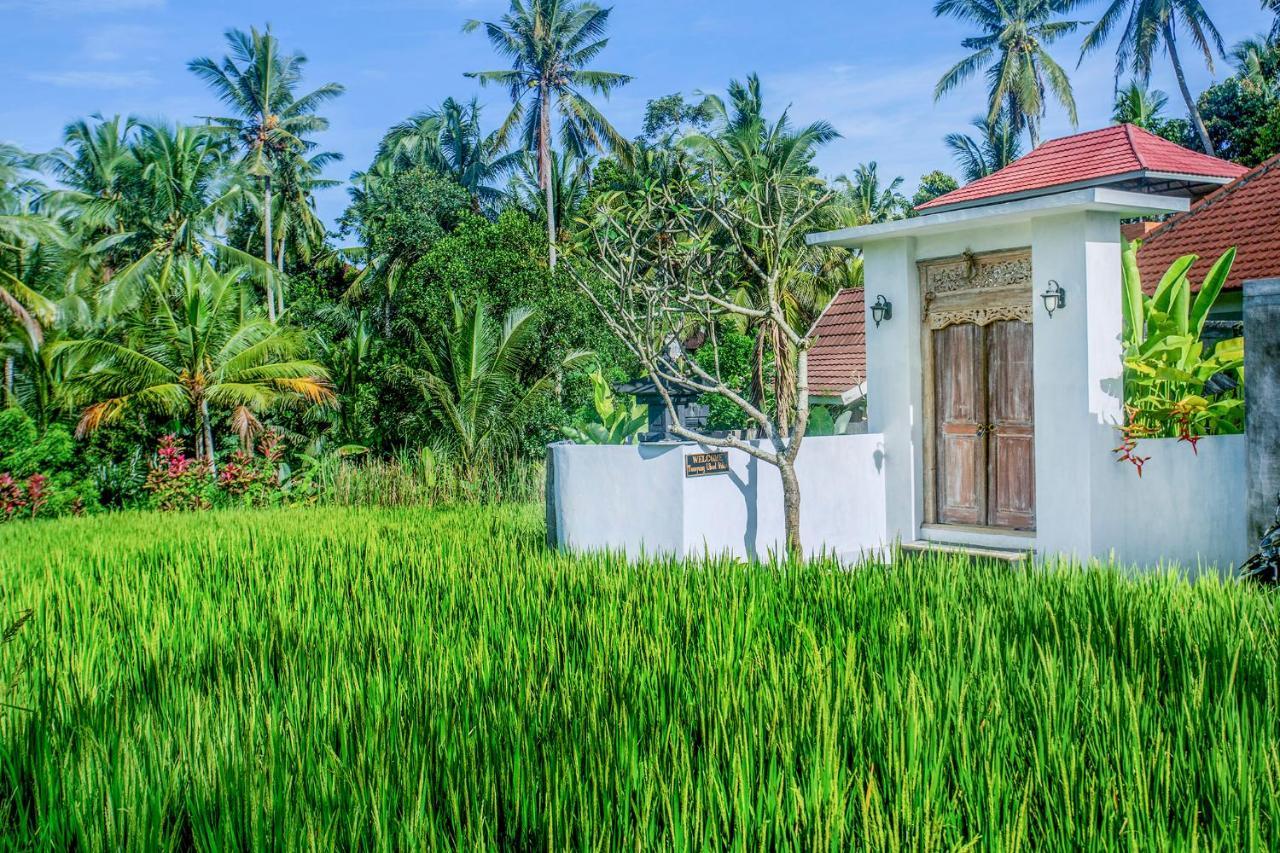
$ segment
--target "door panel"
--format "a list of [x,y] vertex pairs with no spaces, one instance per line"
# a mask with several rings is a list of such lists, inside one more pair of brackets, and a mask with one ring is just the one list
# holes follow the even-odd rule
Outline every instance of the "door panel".
[[987,524],[997,527],[1030,530],[1035,528],[1034,421],[1032,325],[1019,321],[1000,321],[987,326],[988,470],[988,501]]
[[986,466],[986,447],[981,435],[986,409],[985,391],[986,377],[982,328],[971,324],[958,324],[933,332],[936,419],[937,477],[936,487],[938,521],[942,523],[975,525],[984,524],[987,485]]

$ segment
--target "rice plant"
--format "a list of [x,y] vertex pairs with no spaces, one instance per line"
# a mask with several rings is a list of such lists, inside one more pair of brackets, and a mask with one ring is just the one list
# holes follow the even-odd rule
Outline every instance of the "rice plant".
[[1240,584],[1070,568],[1025,572],[940,558],[859,566],[750,567],[730,560],[627,562],[605,554],[578,557],[546,551],[537,509],[496,507],[447,510],[326,508],[178,515],[134,514],[9,526],[0,538],[0,671],[0,828],[5,846],[57,849],[804,849],[896,848],[1073,849],[1275,849],[1280,843],[1280,615],[1273,593]]

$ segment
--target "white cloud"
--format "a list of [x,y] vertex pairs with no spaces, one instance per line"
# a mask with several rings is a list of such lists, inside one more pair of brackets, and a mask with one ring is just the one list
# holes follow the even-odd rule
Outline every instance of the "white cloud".
[[34,72],[27,75],[28,79],[34,82],[65,88],[112,90],[130,89],[147,87],[155,84],[156,80],[150,73],[143,71],[113,71],[66,70],[50,72]]

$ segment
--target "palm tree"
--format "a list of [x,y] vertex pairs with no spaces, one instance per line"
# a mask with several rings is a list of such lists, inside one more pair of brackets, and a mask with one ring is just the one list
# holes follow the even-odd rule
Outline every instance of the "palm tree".
[[378,159],[390,161],[394,169],[425,167],[452,178],[472,195],[476,208],[493,208],[503,200],[505,194],[493,185],[519,166],[524,152],[507,152],[497,131],[484,135],[481,128],[481,108],[476,98],[465,104],[448,97],[439,107],[418,114],[391,129],[384,137],[379,148]]
[[943,140],[959,165],[966,181],[971,182],[996,172],[1018,159],[1022,155],[1017,132],[1006,113],[1002,113],[995,123],[990,122],[984,117],[975,118],[971,124],[979,131],[977,138],[961,133],[949,133]]
[[207,261],[186,258],[148,279],[149,289],[139,309],[130,316],[122,340],[102,338],[63,342],[57,350],[90,365],[71,380],[75,395],[86,402],[77,431],[83,436],[133,410],[188,418],[197,439],[197,453],[214,463],[213,409],[223,411],[242,421],[277,405],[330,403],[334,398],[326,369],[302,357],[305,339],[301,331],[282,328],[247,310],[244,270],[218,273]]
[[1049,54],[1047,47],[1078,28],[1084,22],[1060,19],[1077,0],[938,0],[933,11],[936,16],[950,16],[980,28],[981,34],[963,40],[962,45],[973,52],[945,73],[935,88],[935,101],[960,85],[985,67],[988,80],[988,121],[994,124],[1005,111],[1018,132],[1027,131],[1033,149],[1040,142],[1040,123],[1047,111],[1046,93],[1050,92],[1066,110],[1073,126],[1077,125],[1077,111],[1072,88],[1066,72]]
[[[40,270],[33,257],[42,246],[57,246],[65,242],[65,235],[58,223],[34,210],[35,201],[44,194],[44,187],[34,175],[33,158],[12,145],[0,143],[0,307],[0,318],[19,324],[24,334],[37,342],[43,340],[43,327],[52,323],[57,317],[57,306],[39,291],[32,277]],[[6,358],[4,385],[6,392],[11,391],[13,382],[13,361]]]
[[[591,181],[593,162],[590,158],[580,159],[567,152],[552,151],[550,179],[554,199],[553,216],[558,228],[557,237],[564,238],[569,229],[569,224],[576,219],[587,196]],[[541,193],[536,158],[526,153],[519,174],[514,182],[514,193],[521,205],[536,215],[545,210],[539,197]]]
[[1213,70],[1215,52],[1225,57],[1222,38],[1200,0],[1110,0],[1106,9],[1086,37],[1081,50],[1081,58],[1103,46],[1122,18],[1126,19],[1118,43],[1115,72],[1117,81],[1128,70],[1132,70],[1135,78],[1145,84],[1149,81],[1157,55],[1163,49],[1168,55],[1174,69],[1181,93],[1205,152],[1212,154],[1215,150],[1195,99],[1188,86],[1177,46],[1179,27],[1185,28],[1197,50],[1202,53],[1208,68]]
[[1270,34],[1271,38],[1276,39],[1280,39],[1280,0],[1263,0],[1263,8],[1269,10],[1275,17]]
[[905,179],[897,176],[886,185],[882,185],[878,172],[878,164],[874,161],[868,164],[859,164],[856,168],[852,179],[846,176],[839,176],[835,182],[843,188],[835,204],[843,227],[853,227],[904,218],[911,205],[900,191]]
[[498,145],[504,145],[511,131],[519,125],[524,149],[537,153],[539,183],[545,198],[550,265],[555,268],[557,230],[551,160],[553,112],[559,115],[561,148],[582,159],[595,149],[626,149],[627,142],[583,92],[606,96],[633,78],[619,73],[591,70],[586,67],[603,52],[609,41],[605,38],[610,10],[579,0],[511,0],[510,11],[497,22],[468,21],[463,30],[468,32],[483,27],[494,49],[513,64],[509,70],[467,73],[483,85],[494,84],[508,88],[514,107],[498,133]]
[[[277,182],[272,198],[274,206],[270,216],[258,216],[259,223],[275,222],[272,227],[275,243],[273,251],[277,271],[283,275],[288,251],[292,250],[296,258],[306,263],[323,250],[328,229],[317,213],[315,197],[316,191],[337,187],[341,182],[323,177],[324,169],[330,164],[342,160],[342,154],[334,152],[320,152],[309,156],[298,152],[278,163],[276,168]],[[282,315],[285,309],[283,287],[276,287],[277,315]]]
[[[441,350],[425,347],[428,368],[417,376],[433,418],[440,429],[440,440],[445,450],[454,455],[466,477],[472,481],[489,472],[518,445],[519,432],[536,406],[553,392],[556,377],[551,373],[529,382],[524,379],[537,331],[536,315],[528,309],[514,309],[508,313],[500,329],[489,317],[482,299],[465,309],[454,299],[452,324],[443,329]],[[591,354],[574,351],[561,364],[566,368],[585,361]]]
[[[328,83],[305,95],[296,94],[307,59],[303,54],[284,55],[269,25],[263,33],[253,28],[248,34],[234,28],[225,34],[230,53],[220,64],[209,58],[199,58],[191,61],[187,67],[205,82],[236,115],[229,117],[210,117],[213,124],[234,135],[243,147],[248,173],[262,179],[262,203],[260,209],[264,219],[264,260],[268,267],[273,265],[274,243],[272,232],[272,180],[282,162],[308,149],[303,135],[327,130],[329,122],[315,112],[325,102],[342,94],[346,90],[338,83]],[[267,289],[269,319],[275,321],[277,309],[269,280]]]
[[130,309],[147,289],[149,277],[179,258],[199,256],[210,248],[241,265],[248,266],[260,277],[271,282],[275,269],[214,239],[217,223],[241,204],[241,186],[226,174],[227,150],[219,136],[202,127],[141,124],[138,142],[132,147],[138,184],[136,204],[139,209],[130,213],[135,241],[140,253],[133,261],[106,282],[100,294],[99,307],[106,317],[114,317]]
[[79,230],[91,239],[125,231],[128,213],[125,208],[138,171],[133,147],[138,139],[139,123],[132,118],[123,118],[118,115],[108,119],[96,113],[88,119],[80,119],[68,124],[63,133],[63,145],[41,158],[41,164],[66,188],[46,193],[42,201],[47,206],[72,210]]
[[1280,82],[1280,36],[1273,36],[1266,38],[1256,37],[1243,40],[1231,49],[1231,57],[1235,64],[1238,75],[1261,91],[1277,94],[1277,86]]
[[1146,130],[1154,132],[1162,121],[1161,115],[1168,102],[1168,97],[1163,91],[1151,90],[1135,79],[1117,94],[1112,116],[1112,121],[1117,124],[1132,124]]

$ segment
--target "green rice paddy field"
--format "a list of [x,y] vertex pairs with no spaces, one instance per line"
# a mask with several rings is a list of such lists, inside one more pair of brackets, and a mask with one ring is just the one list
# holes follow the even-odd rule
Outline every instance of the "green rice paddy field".
[[184,516],[130,515],[0,528],[0,620],[9,628],[0,657],[0,833],[5,847],[48,849],[848,849],[853,847],[931,849],[1280,848],[1280,598],[1242,585],[1068,570],[1026,573],[939,559],[843,571],[826,564],[785,571],[723,562],[630,564],[604,556],[577,558],[547,552],[536,508],[439,511],[322,509]]

